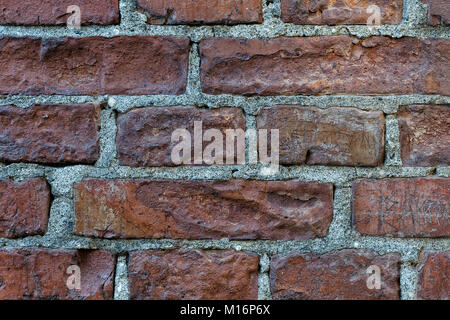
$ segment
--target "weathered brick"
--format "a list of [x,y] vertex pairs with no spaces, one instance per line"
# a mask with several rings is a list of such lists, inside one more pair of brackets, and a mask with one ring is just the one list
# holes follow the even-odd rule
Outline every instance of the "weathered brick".
[[29,94],[93,95],[112,94],[124,95],[153,94],[180,94],[184,92],[186,86],[189,49],[189,38],[180,38],[141,36],[119,36],[110,38],[98,37],[46,39],[0,37],[0,94]]
[[119,0],[30,0],[26,1],[6,0],[0,0],[0,25],[59,25],[66,24],[68,19],[73,13],[67,13],[69,6],[76,5],[80,8],[81,18],[81,25],[89,25],[94,24],[105,25],[118,24],[120,21],[119,4]]
[[310,0],[281,0],[282,19],[284,22],[305,25],[327,25],[350,24],[371,24],[369,25],[377,24],[377,21],[372,18],[379,11],[373,11],[377,8],[372,9],[371,6],[378,6],[380,15],[380,24],[400,24],[402,20],[403,0],[326,0],[322,1]]
[[279,152],[280,164],[338,165],[361,166],[376,166],[383,163],[384,157],[384,116],[382,112],[368,112],[359,110],[355,108],[334,108],[322,109],[311,107],[276,106],[262,109],[257,118],[258,129],[278,129],[280,142]]
[[266,39],[212,38],[202,41],[200,45],[201,59],[201,75],[203,92],[210,94],[261,95],[295,95],[304,94],[308,95],[341,94],[371,95],[392,94],[437,94],[450,95],[450,39],[433,39],[421,40],[414,38],[371,37],[363,40],[348,36],[324,36],[326,37],[278,38]]
[[[400,299],[399,277],[400,255],[396,253],[391,253],[383,255],[379,255],[371,251],[345,249],[328,253],[319,256],[312,254],[292,254],[286,257],[277,256],[272,259],[270,267],[270,278],[272,295],[274,299],[323,300],[321,299],[331,300],[340,299],[344,300],[371,299]],[[371,275],[368,271],[369,266],[376,266],[380,267],[381,283],[380,289],[374,288],[369,290],[368,281]]]
[[243,23],[262,23],[262,4],[261,0],[137,0],[137,8],[147,16],[147,23],[161,25],[166,24],[170,25],[185,24],[226,24],[231,25]]
[[[180,141],[172,141],[172,133],[177,129],[187,129],[191,135],[191,153],[190,162],[194,164],[194,121],[202,121],[203,133],[209,129],[217,129],[221,131],[224,137],[223,152],[223,163],[226,163],[226,129],[241,129],[245,132],[246,126],[245,116],[240,108],[222,108],[210,110],[206,109],[200,109],[193,107],[181,107],[177,108],[169,107],[160,108],[145,108],[135,109],[125,114],[119,115],[117,122],[118,124],[118,131],[116,140],[118,157],[121,165],[137,167],[141,166],[145,167],[152,166],[174,166],[171,156],[172,150]],[[203,142],[203,151],[212,142]],[[237,155],[237,148],[233,150]],[[203,165],[207,164],[203,161]]]
[[99,158],[99,140],[98,136],[100,107],[92,105],[75,105],[47,106],[38,105],[28,108],[23,108],[11,106],[0,106],[0,161],[7,162],[31,162],[57,164],[62,163],[93,163]]
[[15,238],[36,235],[43,235],[46,231],[50,205],[50,188],[44,179],[30,179],[20,182],[15,182],[4,180],[0,180],[0,238]]
[[226,250],[222,251],[185,250],[163,251],[152,251],[135,251],[130,253],[129,260],[130,299],[163,299],[172,300],[176,299],[189,300],[202,300],[257,299],[258,289],[258,277],[259,255]]
[[360,180],[353,183],[353,223],[357,231],[363,234],[400,237],[450,237],[449,218],[448,213],[450,209],[450,179],[446,178],[398,178],[396,179],[364,180]]
[[[113,299],[113,285],[115,262],[115,256],[108,252],[99,250],[92,251],[82,250],[78,251],[68,250],[24,249],[1,249],[0,254],[0,299],[59,299],[63,300],[74,299],[78,300],[85,299]],[[69,289],[67,284],[72,273],[67,272],[68,266],[76,266],[80,267],[81,289]]]
[[444,300],[449,300],[450,286],[450,251],[440,252],[427,251],[422,254],[420,263],[418,267],[418,288],[417,295],[419,299]]
[[400,131],[401,154],[403,165],[408,166],[446,166],[450,165],[450,105],[437,106],[415,105],[411,106],[400,107],[397,115]]
[[295,181],[282,182],[272,181],[169,181],[85,179],[81,182],[75,185],[75,233],[79,235],[109,238],[144,238],[229,239],[264,239],[283,240],[306,239],[326,236],[333,214],[333,185],[324,183]]
[[428,24],[434,26],[442,24],[442,25],[449,26],[450,24],[450,2],[447,0],[421,0],[428,5]]

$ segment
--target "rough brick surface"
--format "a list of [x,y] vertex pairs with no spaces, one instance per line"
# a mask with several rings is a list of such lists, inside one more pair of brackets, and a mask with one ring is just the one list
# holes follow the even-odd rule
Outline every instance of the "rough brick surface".
[[15,182],[4,180],[0,180],[0,238],[15,238],[36,235],[42,235],[46,232],[50,205],[50,188],[44,179],[29,179],[24,181],[15,183]]
[[441,24],[446,26],[450,26],[450,2],[447,0],[421,0],[428,5],[428,24],[431,25],[436,26]]
[[258,129],[279,129],[280,145],[280,164],[336,165],[343,165],[376,166],[382,164],[384,159],[384,116],[382,112],[367,112],[352,108],[335,108],[323,109],[308,107],[276,106],[262,109],[257,118]]
[[[400,255],[395,253],[380,255],[370,251],[356,250],[347,249],[333,252],[318,256],[311,254],[292,254],[286,257],[277,256],[273,258],[270,267],[270,276],[272,296],[276,299],[293,299],[308,300],[313,299],[318,300],[325,299],[329,300],[342,299],[400,299],[399,277]],[[368,276],[367,269],[374,265],[380,267],[381,281],[381,289],[369,289],[367,285]]]
[[[0,254],[0,299],[60,299],[64,300],[71,299],[113,299],[113,285],[115,261],[115,257],[108,252],[99,250],[89,251],[55,250],[37,249],[1,249]],[[67,273],[67,268],[73,265],[80,267],[81,283],[81,289],[68,289],[67,281],[71,275]]]
[[[121,165],[126,165],[135,167],[144,166],[174,166],[171,156],[173,148],[179,143],[179,140],[172,141],[172,133],[177,129],[187,129],[190,133],[192,138],[191,145],[191,153],[190,162],[194,164],[194,121],[202,121],[203,134],[207,129],[217,129],[221,131],[224,137],[223,152],[223,163],[226,163],[226,129],[241,129],[245,132],[246,126],[245,116],[240,108],[223,108],[210,110],[206,109],[200,109],[193,107],[165,107],[163,108],[144,108],[133,110],[125,114],[119,115],[118,119],[117,148],[118,157]],[[209,142],[203,142],[203,150],[211,143]],[[237,154],[237,148],[233,151]],[[203,160],[202,164],[206,164]]]
[[74,95],[124,94],[182,94],[186,88],[189,45],[189,40],[185,38],[138,36],[133,37],[123,36],[110,38],[97,37],[45,39],[0,37],[0,94],[51,94]]
[[404,166],[446,166],[450,165],[450,105],[437,106],[425,105],[415,105],[400,108],[397,116],[399,122],[402,162]]
[[262,23],[262,2],[259,0],[137,0],[137,8],[147,16],[147,23],[160,25],[165,24],[171,25],[184,24],[228,24],[230,25],[242,23]]
[[370,17],[379,12],[369,7],[373,6],[378,6],[380,15],[380,24],[401,24],[403,7],[403,0],[327,0],[323,1],[309,0],[281,0],[282,19],[284,22],[305,25],[326,25],[349,24],[359,24],[368,25],[378,24]]
[[281,240],[306,239],[326,236],[333,214],[333,189],[331,184],[295,181],[284,182],[242,181],[164,181],[87,179],[75,185],[75,232],[80,235],[110,238],[163,238],[216,239],[224,238],[237,239],[266,239]]
[[397,179],[360,180],[353,183],[353,222],[357,231],[363,234],[372,235],[404,237],[450,237],[449,219],[448,214],[450,210],[450,179],[446,178],[399,178]]
[[448,77],[450,70],[450,39],[435,39],[421,40],[413,38],[394,39],[386,37],[372,37],[362,40],[347,36],[326,36],[324,37],[253,39],[212,38],[202,41],[200,45],[201,59],[201,74],[203,91],[210,94],[263,95],[280,95],[369,94],[375,95],[384,94],[437,94],[450,95],[450,81]]
[[418,267],[418,288],[417,297],[420,299],[443,300],[450,300],[450,251],[442,252],[433,252],[427,251],[422,254],[421,258],[421,262]]
[[0,0],[0,25],[57,25],[66,24],[68,19],[73,13],[67,13],[69,6],[76,5],[80,8],[81,18],[81,25],[87,25],[94,24],[105,25],[118,24],[120,21],[119,4],[119,0],[29,0],[25,1],[7,0]]
[[33,162],[54,164],[59,163],[93,163],[99,158],[99,142],[98,133],[99,127],[100,107],[91,105],[57,106],[44,106],[39,105],[28,108],[24,108],[9,106],[0,106],[0,161],[7,162]]
[[181,250],[177,251],[134,251],[129,254],[130,299],[221,299],[256,299],[258,292],[258,274],[259,256],[243,252],[227,251]]

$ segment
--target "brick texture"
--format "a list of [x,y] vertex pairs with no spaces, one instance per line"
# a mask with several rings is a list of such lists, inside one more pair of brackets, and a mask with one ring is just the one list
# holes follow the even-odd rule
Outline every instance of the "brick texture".
[[99,128],[100,108],[92,105],[50,106],[37,105],[29,108],[24,108],[9,106],[0,106],[0,161],[9,162],[32,162],[52,164],[77,163],[93,163],[99,158],[99,141],[98,132]]
[[130,293],[130,299],[165,299],[169,300],[178,299],[217,299],[222,300],[227,299],[256,299],[258,292],[258,274],[259,256],[243,252],[225,251],[181,250],[177,251],[131,251],[129,261]]
[[377,24],[371,18],[375,13],[374,9],[369,9],[370,6],[377,6],[380,11],[380,24],[397,24],[401,23],[403,6],[403,0],[327,0],[323,1],[309,0],[281,0],[282,18],[283,22],[305,25],[327,25],[350,24]]
[[279,129],[280,143],[280,164],[338,165],[376,166],[382,164],[384,159],[384,116],[382,112],[366,112],[351,108],[336,108],[322,109],[310,107],[303,107],[277,106],[269,108],[262,109],[257,118],[258,129]]
[[164,25],[191,24],[226,24],[230,25],[242,23],[262,23],[262,2],[259,0],[137,0],[137,8],[147,16],[147,23],[152,24]]
[[[272,295],[276,299],[322,300],[373,299],[400,299],[399,277],[400,255],[395,253],[380,255],[370,251],[346,249],[332,252],[318,256],[311,254],[292,254],[285,257],[277,256],[273,258],[270,267],[270,278]],[[369,275],[366,270],[371,266],[376,266],[380,267],[381,283],[380,289],[369,289],[367,283]]]
[[427,251],[422,254],[421,261],[418,267],[418,288],[417,297],[418,299],[437,300],[449,300],[450,286],[450,251],[442,252],[437,252]]
[[353,223],[357,231],[363,234],[400,237],[450,237],[449,219],[448,214],[450,207],[450,179],[446,178],[399,178],[397,179],[360,180],[353,183]]
[[66,24],[68,19],[73,13],[67,13],[69,6],[76,5],[80,8],[81,18],[81,25],[89,25],[93,24],[104,25],[118,24],[120,21],[119,4],[119,0],[29,0],[25,1],[7,0],[2,0],[0,3],[0,25],[27,25],[31,26],[54,25],[59,25]]
[[186,88],[189,45],[189,40],[185,38],[138,36],[133,37],[123,36],[110,38],[97,37],[45,39],[0,37],[0,94],[29,94],[93,95],[110,94],[182,94]]
[[202,41],[200,45],[201,59],[201,75],[203,91],[210,94],[261,95],[314,95],[337,94],[374,95],[389,94],[450,94],[450,81],[446,75],[450,72],[450,41],[445,39],[435,39],[421,40],[413,38],[394,39],[386,37],[372,37],[362,40],[347,36],[327,36],[325,37],[254,39],[230,39],[212,38]]
[[402,162],[404,166],[446,166],[450,165],[450,105],[438,106],[415,105],[400,108],[397,117],[399,122]]
[[[57,300],[112,299],[113,293],[113,286],[115,257],[108,252],[99,250],[87,251],[35,249],[1,249],[0,254],[0,299],[36,299]],[[79,266],[81,278],[81,289],[68,289],[67,282],[71,274],[67,272],[67,268],[72,265]]]
[[21,182],[15,182],[4,180],[0,180],[0,238],[15,238],[36,235],[42,235],[46,232],[50,205],[50,189],[47,183],[44,179],[29,179]]
[[332,185],[312,182],[291,181],[287,182],[239,181],[168,181],[87,179],[75,185],[75,232],[80,235],[108,238],[163,238],[216,239],[224,238],[237,239],[264,239],[283,240],[306,239],[325,236],[333,216],[333,192]]
[[450,4],[448,0],[421,0],[428,5],[428,24],[434,26],[441,25],[450,26]]

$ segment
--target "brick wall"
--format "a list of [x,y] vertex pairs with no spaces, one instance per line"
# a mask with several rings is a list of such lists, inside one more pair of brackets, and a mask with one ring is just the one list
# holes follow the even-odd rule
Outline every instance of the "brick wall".
[[[31,0],[27,2],[0,0],[0,299],[449,299],[450,231],[450,4],[444,0],[345,0],[331,1],[293,0]],[[224,134],[227,129],[279,130],[279,171],[267,173],[263,164],[250,161],[251,142],[247,136],[244,161],[237,156],[216,158],[216,162],[173,163],[171,134],[180,127],[193,134],[196,121],[202,121],[203,128]],[[67,8],[74,5],[80,9],[80,28],[68,28],[66,23],[75,17]],[[378,271],[379,287],[369,284]]]

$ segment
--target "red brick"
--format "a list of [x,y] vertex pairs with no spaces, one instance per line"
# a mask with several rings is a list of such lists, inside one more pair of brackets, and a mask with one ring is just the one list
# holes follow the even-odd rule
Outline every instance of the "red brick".
[[15,182],[4,180],[0,180],[0,238],[15,238],[36,235],[42,235],[46,232],[50,206],[50,188],[44,179],[30,179],[20,182]]
[[353,223],[357,231],[366,235],[372,235],[402,237],[446,237],[450,236],[449,220],[448,213],[450,209],[450,179],[446,178],[399,178],[395,179],[365,180],[360,180],[353,183]]
[[[224,138],[223,153],[223,163],[226,163],[226,138],[225,129],[242,129],[245,133],[246,127],[245,117],[241,109],[237,108],[222,108],[210,110],[206,109],[200,109],[193,107],[159,107],[157,108],[145,108],[135,109],[125,114],[119,115],[117,122],[118,124],[118,131],[116,140],[118,157],[121,165],[141,167],[174,166],[171,156],[172,150],[180,141],[172,141],[172,133],[177,129],[187,129],[190,133],[192,138],[191,145],[191,163],[194,163],[194,121],[202,121],[203,135],[207,129],[219,129],[222,133]],[[203,150],[211,143],[209,142],[203,142]],[[237,148],[233,150],[237,155]],[[202,165],[207,165],[203,161]]]
[[400,107],[397,117],[399,123],[402,161],[404,166],[446,166],[450,165],[450,105],[437,106],[416,105],[412,106]]
[[[286,257],[277,256],[272,259],[270,267],[270,278],[272,295],[274,299],[304,300],[337,300],[400,299],[399,277],[400,255],[396,253],[391,253],[383,255],[379,255],[371,251],[345,249],[328,253],[319,256],[312,254],[292,254]],[[381,289],[368,289],[367,280],[371,275],[366,272],[371,265],[380,267],[381,283]]]
[[130,298],[142,300],[150,299],[167,300],[206,300],[257,299],[258,289],[258,276],[259,256],[255,254],[231,251],[175,250],[177,251],[135,251],[130,253],[129,262]]
[[305,25],[327,25],[350,24],[376,24],[376,22],[371,22],[370,18],[375,12],[370,10],[369,7],[374,5],[379,7],[381,15],[380,18],[380,24],[400,24],[402,20],[403,0],[325,0],[321,1],[311,0],[281,0],[282,19],[284,22]]
[[421,0],[428,5],[428,24],[434,26],[441,24],[445,26],[450,26],[450,4],[448,0]]
[[91,105],[75,105],[47,106],[37,105],[29,108],[22,108],[10,106],[0,107],[0,161],[7,162],[31,162],[55,164],[64,163],[93,163],[99,158],[99,140],[98,136],[100,107]]
[[89,25],[93,24],[104,25],[118,24],[120,21],[119,4],[119,0],[29,0],[25,1],[7,0],[0,1],[0,25],[32,25],[36,26],[49,25],[61,25],[66,24],[68,18],[72,15],[67,13],[68,6],[75,5],[80,6],[81,16],[81,25]]
[[326,236],[333,214],[333,185],[324,183],[293,181],[284,182],[272,181],[169,181],[85,179],[81,182],[75,185],[75,233],[79,235],[107,238],[144,238],[229,239],[261,239],[284,240],[306,239]]
[[[0,299],[27,299],[77,300],[92,299],[113,299],[113,285],[115,262],[115,257],[108,252],[99,250],[93,251],[86,251],[34,249],[1,249],[0,254]],[[67,268],[73,265],[80,267],[81,283],[81,290],[67,288],[67,281],[71,275],[67,273]]]
[[376,166],[382,164],[384,159],[384,116],[382,112],[371,112],[361,111],[355,108],[334,108],[322,109],[311,107],[276,106],[262,109],[257,118],[258,129],[279,129],[280,145],[280,164],[336,165],[361,166]]
[[97,37],[75,38],[42,39],[30,38],[0,38],[0,94],[29,94],[94,95],[112,94],[123,95],[156,94],[182,94],[186,88],[189,47],[189,39],[185,38],[154,37],[146,36],[119,36],[111,38]]
[[417,295],[419,299],[438,300],[449,300],[450,284],[450,251],[442,252],[441,253],[437,252],[427,251],[422,254],[420,263],[418,267],[418,271],[419,275],[418,280],[418,290]]
[[202,41],[200,45],[201,59],[201,75],[203,92],[210,94],[261,95],[301,95],[349,94],[364,95],[401,94],[435,94],[450,95],[450,80],[448,76],[450,72],[450,39],[435,39],[421,40],[414,38],[395,39],[386,37],[373,37],[363,40],[348,36],[326,36],[322,37],[280,38],[264,39],[212,38]]
[[165,25],[190,24],[225,24],[232,25],[242,23],[262,23],[262,4],[261,0],[137,0],[137,9],[147,16],[147,23],[152,24]]

